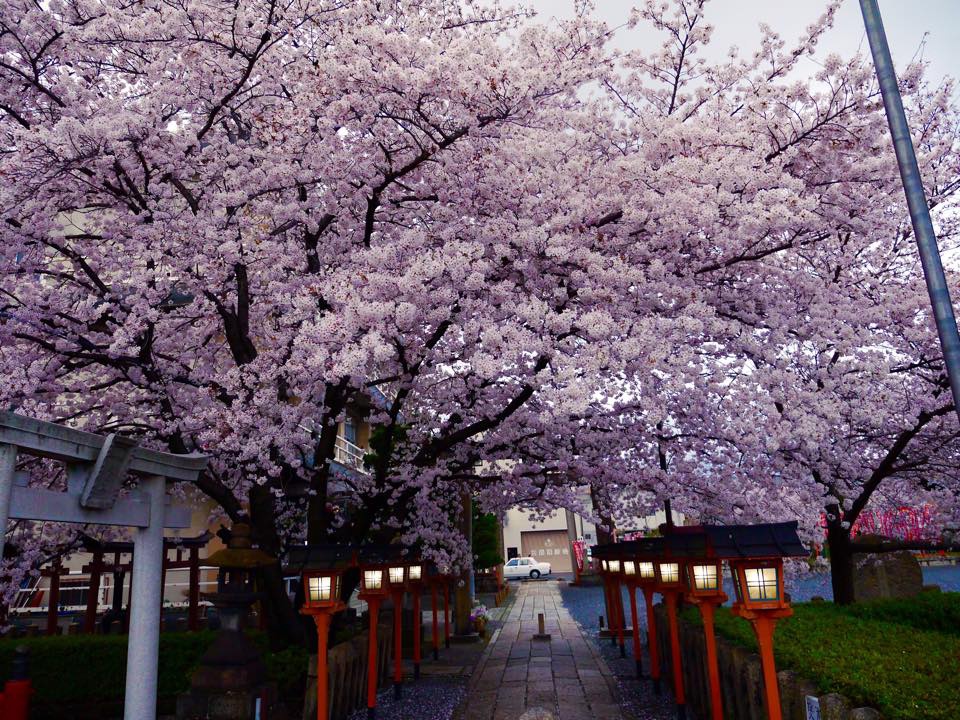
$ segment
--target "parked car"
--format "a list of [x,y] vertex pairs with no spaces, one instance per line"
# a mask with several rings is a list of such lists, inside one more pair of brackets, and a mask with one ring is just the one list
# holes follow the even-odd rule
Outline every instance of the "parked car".
[[509,560],[504,567],[504,576],[506,579],[528,577],[534,579],[551,574],[551,565],[545,562],[541,562],[532,557],[521,557]]

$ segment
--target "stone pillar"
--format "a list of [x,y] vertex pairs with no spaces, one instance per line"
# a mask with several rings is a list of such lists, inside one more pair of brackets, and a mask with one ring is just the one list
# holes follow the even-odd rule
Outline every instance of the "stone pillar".
[[0,444],[0,560],[3,556],[5,534],[9,517],[9,509],[11,500],[17,452],[17,447],[9,444]]
[[160,605],[158,601],[161,590],[165,489],[165,479],[159,476],[153,476],[141,481],[141,487],[151,503],[149,526],[135,530],[134,547],[134,560],[131,575],[130,623],[129,628],[124,711],[124,720],[148,720],[156,717],[160,620]]

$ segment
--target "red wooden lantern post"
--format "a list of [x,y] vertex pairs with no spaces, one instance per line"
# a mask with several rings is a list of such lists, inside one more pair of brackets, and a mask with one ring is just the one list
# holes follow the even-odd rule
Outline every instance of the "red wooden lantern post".
[[779,619],[792,615],[793,611],[784,598],[782,558],[762,558],[756,559],[731,560],[731,565],[738,597],[731,610],[734,614],[750,621],[758,641],[764,680],[766,706],[769,720],[778,720],[782,718],[778,684],[773,651],[773,640],[776,623]]
[[625,624],[621,588],[622,566],[622,562],[618,557],[607,559],[608,571],[608,576],[610,580],[612,610],[616,625],[615,642],[619,644],[620,653],[620,657],[626,657],[624,634]]
[[624,582],[628,590],[631,614],[633,642],[633,649],[635,660],[637,678],[642,678],[642,653],[636,597],[636,590],[638,586],[637,562],[633,560],[623,560],[623,574]]
[[323,569],[305,570],[301,576],[304,590],[304,604],[300,612],[313,617],[317,630],[317,720],[327,720],[329,716],[329,701],[327,653],[330,623],[333,615],[346,607],[341,600],[341,576],[346,566],[337,567],[332,561],[329,567]]
[[653,602],[653,596],[656,589],[656,574],[654,562],[647,560],[638,560],[637,565],[638,584],[642,591],[644,596],[648,633],[648,648],[650,656],[650,674],[655,695],[660,695],[662,691],[657,625]]
[[451,641],[450,622],[450,586],[453,578],[444,570],[441,575],[444,579],[443,585],[444,597],[444,626],[445,648],[449,650]]
[[704,526],[712,554],[719,559],[728,559],[734,580],[736,600],[732,608],[733,613],[751,622],[759,644],[764,684],[768,720],[781,720],[782,715],[773,649],[773,638],[777,620],[793,614],[787,595],[784,591],[783,557],[801,557],[807,554],[797,534],[797,521],[792,522],[736,526]]
[[368,718],[374,718],[376,711],[376,700],[378,680],[377,645],[377,631],[380,607],[387,592],[385,577],[386,571],[384,564],[375,560],[365,563],[361,555],[360,567],[361,573],[361,589],[358,597],[368,604],[369,625],[368,636],[368,662],[367,695]]
[[439,658],[439,593],[441,588],[446,582],[445,578],[441,575],[435,565],[431,563],[428,570],[428,582],[431,592],[432,627],[431,636],[431,641],[433,653],[433,658],[436,662]]
[[684,591],[684,584],[683,561],[677,558],[656,561],[655,566],[657,584],[656,589],[663,595],[667,610],[669,629],[672,660],[672,670],[675,700],[677,707],[677,717],[682,720],[686,717],[685,706],[685,692],[682,674],[682,665],[679,641],[679,630],[677,614],[678,602]]
[[398,560],[391,563],[388,567],[388,581],[394,608],[394,694],[398,700],[402,694],[402,609],[406,578],[406,566],[403,561]]
[[723,710],[716,647],[714,624],[715,609],[728,599],[721,587],[722,576],[722,561],[712,559],[692,560],[687,566],[689,592],[688,599],[697,606],[703,619],[706,650],[706,659],[710,692],[711,720],[723,720]]
[[408,585],[412,596],[413,612],[413,647],[414,679],[419,681],[421,658],[421,596],[424,579],[424,565],[418,561],[410,564],[407,570]]

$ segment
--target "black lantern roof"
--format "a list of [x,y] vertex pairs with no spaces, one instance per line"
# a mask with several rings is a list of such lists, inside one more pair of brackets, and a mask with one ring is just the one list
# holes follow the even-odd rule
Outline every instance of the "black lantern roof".
[[809,554],[802,544],[797,532],[798,521],[758,524],[750,525],[702,526],[716,557],[724,559],[735,558],[796,557],[805,556]]
[[396,544],[371,544],[369,545],[361,545],[358,549],[358,556],[361,564],[375,565],[380,564],[384,565],[401,561],[405,562],[414,557],[406,547]]
[[663,547],[666,556],[673,558],[701,558],[707,555],[707,535],[699,525],[694,527],[684,528],[685,532],[672,532],[663,537]]
[[610,556],[628,556],[652,559],[661,555],[664,550],[664,538],[658,537],[653,537],[649,538],[642,538],[600,547],[608,547],[614,549]]
[[286,567],[299,572],[314,570],[344,569],[352,564],[354,553],[354,549],[348,546],[332,544],[311,544],[313,545],[295,546],[288,551]]

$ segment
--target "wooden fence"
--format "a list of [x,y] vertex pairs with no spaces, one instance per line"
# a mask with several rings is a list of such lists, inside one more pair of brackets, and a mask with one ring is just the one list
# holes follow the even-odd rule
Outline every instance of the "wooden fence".
[[[330,649],[328,653],[330,720],[342,720],[355,710],[367,706],[368,631],[359,635]],[[391,666],[393,633],[392,626],[380,624],[377,633],[377,649],[378,687],[382,687],[392,681]],[[303,715],[303,720],[313,720],[317,717],[316,704],[316,655],[310,658],[307,687]]]

